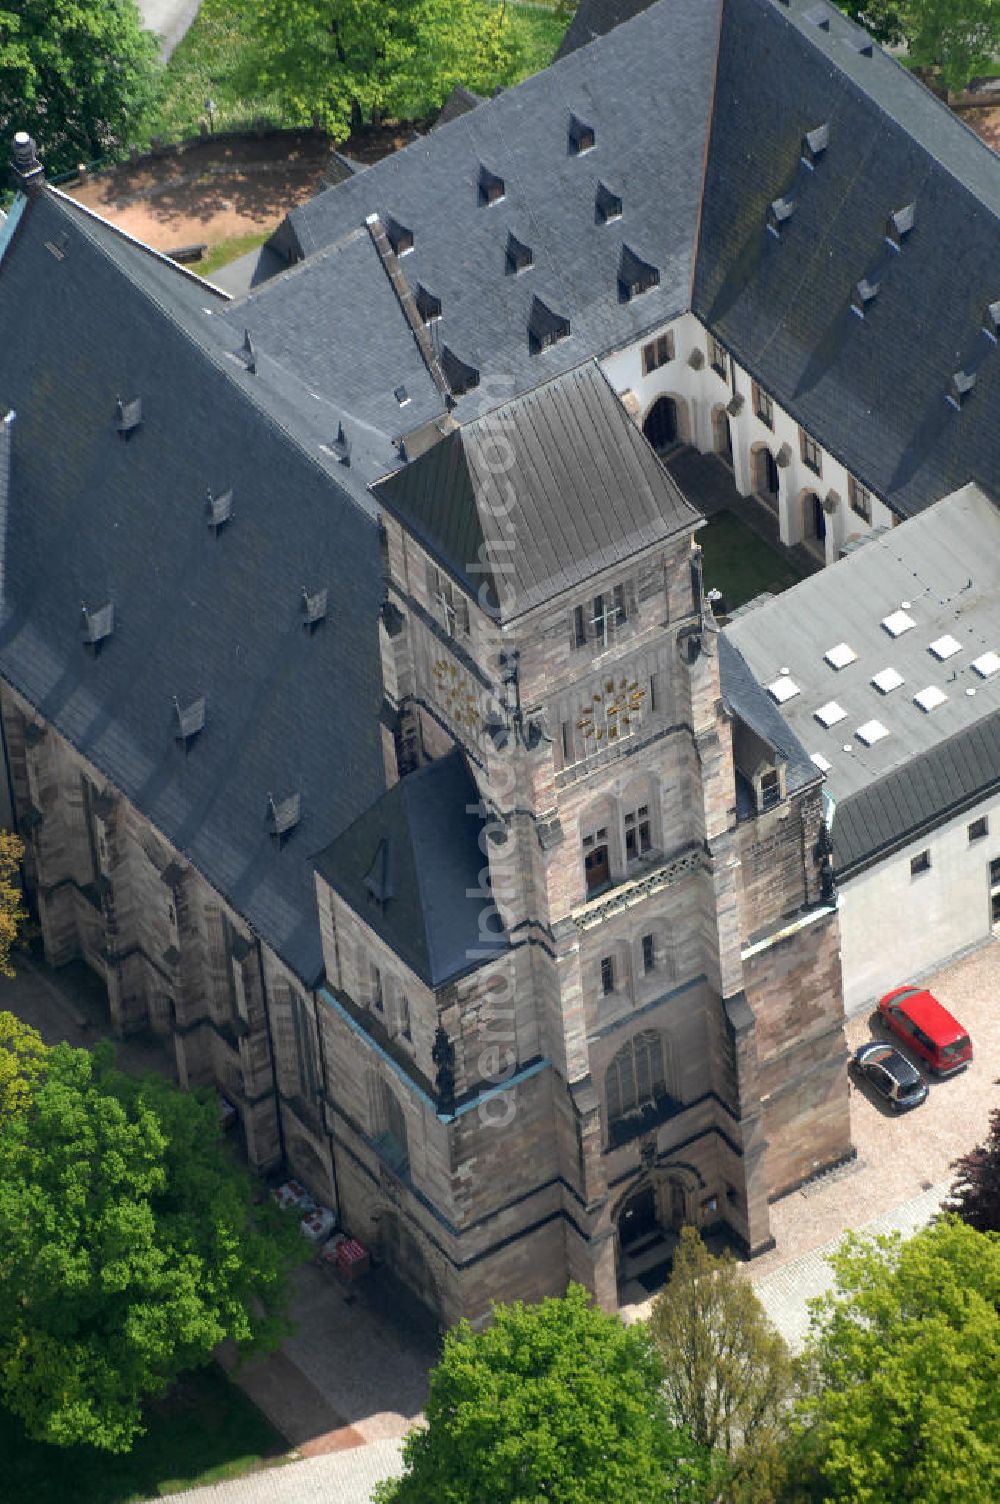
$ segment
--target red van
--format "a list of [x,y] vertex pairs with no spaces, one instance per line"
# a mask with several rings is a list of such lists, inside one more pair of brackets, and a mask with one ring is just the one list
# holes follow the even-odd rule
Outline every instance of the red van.
[[884,1025],[925,1062],[934,1073],[940,1076],[949,1075],[967,1066],[973,1058],[973,1046],[968,1034],[959,1022],[928,991],[911,986],[903,986],[888,993],[879,1001],[879,1014]]

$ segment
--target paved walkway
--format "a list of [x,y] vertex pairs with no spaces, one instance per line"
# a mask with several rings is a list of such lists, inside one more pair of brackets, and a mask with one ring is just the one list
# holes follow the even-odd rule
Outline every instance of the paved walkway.
[[[193,1490],[178,1496],[186,1504],[369,1504],[376,1484],[386,1479],[401,1476],[401,1442],[389,1440],[372,1443],[348,1452],[324,1456],[261,1471],[232,1481]],[[159,1504],[149,1499],[145,1504]]]
[[[842,1241],[840,1236],[768,1273],[757,1276],[753,1265],[746,1266],[746,1271],[769,1317],[795,1352],[801,1349],[809,1328],[808,1302],[832,1289],[834,1275],[827,1258]],[[883,1234],[897,1231],[907,1238],[931,1221],[948,1192],[950,1182],[943,1180],[929,1190],[858,1227],[857,1231],[866,1234]]]

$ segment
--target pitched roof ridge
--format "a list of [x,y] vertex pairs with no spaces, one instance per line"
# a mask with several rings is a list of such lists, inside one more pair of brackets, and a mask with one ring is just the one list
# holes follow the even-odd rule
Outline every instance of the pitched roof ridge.
[[728,0],[719,0],[718,17],[708,112],[708,126],[705,135],[699,193],[699,204],[691,255],[691,263],[685,312],[693,311],[695,283],[698,271],[701,236],[705,205],[705,189],[711,157],[711,148],[714,131],[718,80],[720,64],[724,18]]
[[[246,374],[243,365],[230,367],[225,355],[209,340],[200,338],[156,292],[135,282],[99,239],[78,224],[77,231],[84,235],[90,246],[130,283],[136,293],[150,303],[182,339],[213,367],[228,383],[232,391],[247,403],[317,471],[365,517],[369,516],[361,502],[339,478],[332,475],[313,453],[286,424],[280,421],[271,407],[250,384],[237,380],[237,374]],[[57,204],[58,212],[66,213],[62,204]],[[102,224],[107,223],[98,216],[92,216]],[[141,242],[133,242],[141,249],[146,249]],[[131,243],[131,237],[123,236],[124,241]],[[59,199],[65,200],[67,196],[59,193]]]
[[454,400],[439,357],[435,350],[416,306],[416,299],[386,232],[385,219],[376,212],[367,217],[366,224],[370,239],[391,286],[399,307],[434,385],[446,403]]

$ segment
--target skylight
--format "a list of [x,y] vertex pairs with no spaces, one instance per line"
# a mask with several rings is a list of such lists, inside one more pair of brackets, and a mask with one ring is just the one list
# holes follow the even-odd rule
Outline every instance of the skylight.
[[815,713],[815,717],[824,727],[829,728],[846,718],[847,712],[837,701],[830,701],[819,708]]
[[913,696],[913,700],[925,713],[929,713],[945,702],[948,697],[940,688],[934,685],[930,685]]
[[857,660],[857,655],[847,643],[841,642],[826,652],[824,656],[827,663],[836,670],[840,670]]
[[790,676],[784,674],[767,686],[769,693],[778,704],[783,704],[800,693],[800,688]]
[[928,651],[940,661],[944,661],[961,651],[961,645],[951,634],[945,634],[930,644]]
[[978,676],[984,679],[990,678],[1000,670],[1000,654],[990,650],[973,661],[971,666]]
[[870,681],[875,688],[883,695],[887,694],[904,684],[904,678],[896,669],[889,667],[875,674]]
[[889,729],[877,719],[872,719],[860,726],[855,733],[856,737],[866,746],[871,746],[889,735]]
[[913,628],[916,624],[913,618],[904,610],[900,609],[883,618],[880,624],[893,638],[897,638],[907,631]]

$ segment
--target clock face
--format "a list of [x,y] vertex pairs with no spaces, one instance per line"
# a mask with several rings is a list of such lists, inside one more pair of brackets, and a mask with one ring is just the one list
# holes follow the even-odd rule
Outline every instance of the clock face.
[[633,734],[640,723],[642,710],[647,691],[638,682],[625,676],[618,679],[608,678],[604,680],[600,691],[592,693],[577,724],[585,739],[593,746],[613,742]]
[[433,671],[439,701],[449,716],[458,726],[472,731],[478,726],[480,718],[478,704],[478,697],[467,677],[454,662],[442,658],[433,663]]

